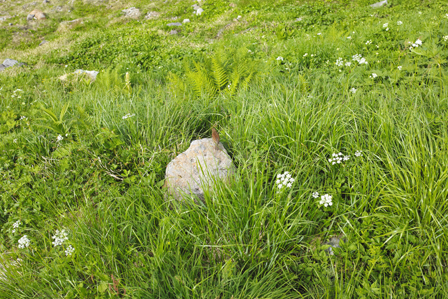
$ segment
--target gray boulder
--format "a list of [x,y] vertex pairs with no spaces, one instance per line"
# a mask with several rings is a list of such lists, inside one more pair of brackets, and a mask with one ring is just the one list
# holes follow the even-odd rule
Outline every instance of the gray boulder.
[[27,19],[27,21],[29,21],[33,20],[35,15],[33,14],[28,14]]
[[170,23],[166,25],[168,26],[182,26],[182,24],[178,22],[174,23]]
[[0,71],[13,66],[16,65],[21,66],[25,64],[23,63],[21,63],[16,60],[10,59],[5,59],[1,65],[0,64],[1,68],[0,66]]
[[235,172],[235,168],[231,159],[228,155],[225,149],[220,142],[218,148],[212,138],[205,138],[191,142],[190,147],[184,152],[180,154],[167,165],[165,179],[165,187],[167,187],[169,193],[173,195],[177,200],[181,200],[183,195],[191,195],[203,200],[204,196],[203,186],[213,187],[213,179],[227,180],[229,176]]

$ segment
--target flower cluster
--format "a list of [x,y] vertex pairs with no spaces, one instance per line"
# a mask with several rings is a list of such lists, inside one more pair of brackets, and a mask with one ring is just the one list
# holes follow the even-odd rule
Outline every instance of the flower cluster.
[[126,114],[126,115],[121,118],[124,119],[125,119],[135,116],[135,114],[131,114],[130,113]]
[[399,26],[403,24],[403,22],[401,21],[397,21],[397,25]]
[[448,41],[448,35],[444,36],[443,37],[444,41]]
[[360,65],[362,64],[366,64],[367,66],[368,62],[365,60],[366,59],[362,57],[361,54],[356,54],[352,56],[352,60],[355,61],[357,61]]
[[73,248],[72,245],[69,245],[65,251],[66,256],[72,255],[75,250],[74,246]]
[[422,41],[419,39],[418,39],[414,42],[416,43],[413,43],[411,47],[408,48],[411,49],[415,47],[416,48],[422,45]]
[[59,142],[63,140],[63,137],[60,135],[57,136],[57,141]]
[[375,79],[378,75],[376,73],[372,73],[371,77],[370,75],[369,77],[373,79]]
[[280,56],[275,59],[278,61],[283,61],[283,57]]
[[351,93],[355,94],[357,90],[358,89],[352,88],[350,90]]
[[398,66],[398,68],[397,66],[398,70],[402,71],[400,70],[402,70],[402,66]]
[[349,160],[350,156],[348,155],[344,155],[340,152],[341,153],[333,153],[332,156],[334,158],[329,159],[329,162],[333,165],[342,163],[342,161],[346,161]]
[[319,203],[320,205],[324,205],[326,207],[331,206],[333,204],[332,201],[332,196],[328,194],[326,194],[321,196],[321,199]]
[[384,27],[387,32],[389,30],[388,25],[388,23],[384,23],[386,24],[383,24],[383,29]]
[[30,243],[30,241],[27,237],[27,235],[24,235],[23,237],[18,240],[19,245],[18,247],[20,248],[24,248],[29,247]]
[[21,222],[22,221],[18,220],[13,224],[13,228],[12,233],[15,233],[17,227],[18,228],[20,226]]
[[372,44],[372,41],[370,40],[369,39],[366,43],[366,45]]
[[21,95],[19,94],[15,94],[18,92],[23,92],[23,90],[19,89],[16,90],[12,92],[14,93],[10,96],[12,97],[15,98],[13,97],[21,98]]
[[360,151],[356,151],[355,154],[356,157],[358,157],[362,156],[362,152]]
[[67,233],[64,228],[63,230],[59,231],[60,230],[56,230],[56,234],[53,236],[51,237],[55,240],[52,242],[54,246],[59,246],[63,244],[67,239],[68,241],[68,236],[67,238],[68,233]]
[[292,178],[290,173],[286,171],[286,172],[282,174],[279,174],[278,173],[276,182],[278,189],[283,189],[281,188],[286,187],[291,188],[293,183],[295,180],[296,179]]

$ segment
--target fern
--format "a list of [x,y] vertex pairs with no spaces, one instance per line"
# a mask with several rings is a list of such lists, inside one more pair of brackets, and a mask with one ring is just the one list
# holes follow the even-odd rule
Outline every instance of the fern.
[[212,58],[205,58],[203,63],[195,61],[191,63],[185,62],[184,67],[185,75],[184,80],[180,77],[170,74],[168,78],[171,85],[173,95],[185,94],[188,89],[191,90],[196,97],[214,97],[223,92],[227,92],[232,96],[236,94],[239,88],[247,89],[258,73],[257,64],[255,64],[247,54],[247,49],[243,48],[235,51],[224,52],[224,50],[217,52]]

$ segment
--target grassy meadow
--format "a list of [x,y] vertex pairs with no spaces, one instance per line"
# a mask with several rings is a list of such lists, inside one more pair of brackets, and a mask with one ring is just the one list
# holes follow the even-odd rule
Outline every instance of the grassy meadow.
[[[193,16],[192,1],[117,1],[95,5],[77,1],[52,1],[48,9],[62,4],[62,12],[48,13],[48,20],[27,23],[23,3],[2,2],[0,9],[18,13],[0,24],[0,62],[9,57],[28,64],[0,71],[0,265],[0,298],[206,298],[214,299],[259,298],[448,298],[448,3],[440,0],[390,0],[388,5],[375,9],[368,6],[376,1],[302,1],[202,0],[199,4],[205,12]],[[191,197],[180,202],[169,196],[163,186],[167,163],[189,147],[191,141],[210,137],[214,123],[237,171],[228,183],[217,181],[213,189],[205,191],[205,201],[195,204]],[[143,15],[137,20],[122,17],[121,10],[133,6],[141,9]],[[76,69],[100,71],[94,83],[86,76],[71,74]],[[83,22],[68,28],[59,23],[82,17]],[[159,18],[145,20],[144,15],[152,10],[161,13]],[[179,29],[166,24],[191,19]],[[335,238],[341,241],[337,248],[326,243]],[[49,43],[38,46],[44,37]],[[58,77],[70,74],[64,82]]]

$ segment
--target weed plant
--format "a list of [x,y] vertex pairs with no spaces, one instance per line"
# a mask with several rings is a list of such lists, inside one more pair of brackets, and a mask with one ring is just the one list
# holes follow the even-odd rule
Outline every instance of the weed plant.
[[[68,49],[57,48],[28,60],[28,66],[10,68],[0,73],[0,298],[411,298],[448,298],[448,189],[448,93],[447,89],[448,19],[446,3],[439,1],[395,1],[375,11],[368,6],[374,1],[339,2],[243,1],[232,7],[228,1],[205,2],[203,16],[192,16],[191,5],[157,2],[155,7],[143,1],[135,3],[144,11],[158,10],[169,16],[191,17],[193,23],[178,36],[166,35],[168,18],[120,22],[84,33],[67,33],[74,41]],[[217,181],[212,190],[206,190],[204,203],[187,197],[181,202],[171,198],[163,188],[166,164],[189,147],[191,140],[210,137],[214,123],[237,170],[229,183]],[[80,67],[101,71],[94,82],[76,77],[64,82],[57,78]],[[74,7],[80,17],[98,16],[97,25],[106,20],[104,7],[96,11],[78,1]],[[233,23],[218,40],[215,33],[228,22]],[[17,50],[17,59],[36,50]],[[8,33],[0,35],[1,46]],[[328,241],[338,239],[339,247]],[[240,14],[242,21],[233,21]]]

